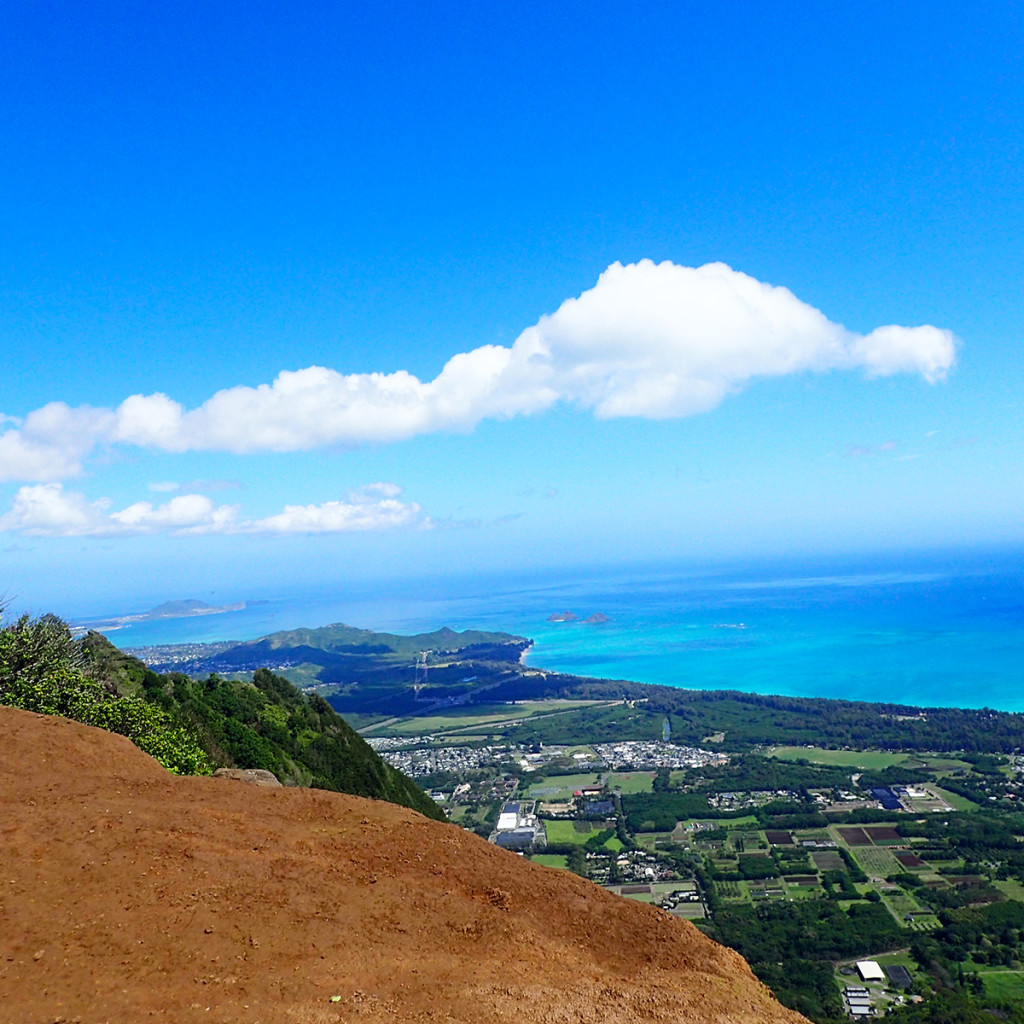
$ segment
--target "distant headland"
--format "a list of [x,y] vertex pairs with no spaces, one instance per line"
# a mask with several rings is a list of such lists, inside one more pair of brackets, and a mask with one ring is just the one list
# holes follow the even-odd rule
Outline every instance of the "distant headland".
[[212,615],[244,610],[247,606],[246,601],[220,606],[213,606],[195,599],[166,601],[146,611],[98,619],[76,621],[73,625],[74,632],[81,632],[87,630],[107,631],[119,629],[133,623],[167,619]]

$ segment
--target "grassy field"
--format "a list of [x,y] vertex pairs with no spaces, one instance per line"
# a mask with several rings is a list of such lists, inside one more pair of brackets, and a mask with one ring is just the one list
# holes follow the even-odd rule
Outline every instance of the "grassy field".
[[937,772],[951,772],[964,769],[970,769],[971,765],[967,762],[955,758],[949,755],[939,754],[920,754],[908,756],[907,761],[907,767],[915,767],[919,765],[929,770]]
[[651,793],[655,772],[625,772],[608,774],[606,780],[610,789],[620,788],[623,794],[644,793]]
[[551,867],[563,869],[567,869],[567,857],[563,855],[549,854],[534,854],[530,859],[536,863]]
[[916,962],[910,954],[906,952],[900,952],[896,953],[878,954],[870,957],[884,967],[886,965],[890,966],[897,965],[904,966],[913,973],[917,968]]
[[554,801],[570,799],[574,792],[584,787],[598,785],[598,775],[592,772],[585,774],[558,776],[552,776],[531,785],[529,789],[529,797],[536,799]]
[[1016,1002],[1024,1002],[1024,971],[996,968],[989,970],[982,968],[978,972],[982,979],[986,995],[998,999]]
[[813,763],[831,766],[858,768],[869,770],[880,770],[900,763],[908,759],[905,753],[892,753],[875,750],[858,751],[854,750],[832,750],[824,748],[793,746],[776,746],[767,751],[768,756],[791,761],[805,759]]
[[937,786],[930,786],[937,794],[943,797],[955,810],[968,811],[976,810],[978,805],[966,798]]
[[591,831],[581,832],[575,826],[579,824],[590,824],[563,820],[550,820],[545,822],[545,826],[548,843],[561,843],[582,845],[586,843],[591,836]]
[[1012,879],[998,880],[993,882],[994,887],[1006,894],[1009,898],[1019,902],[1024,903],[1024,885],[1017,881]]

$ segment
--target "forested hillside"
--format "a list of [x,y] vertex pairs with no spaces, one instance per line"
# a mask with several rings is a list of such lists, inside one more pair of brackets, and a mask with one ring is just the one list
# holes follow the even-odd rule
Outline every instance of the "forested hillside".
[[177,774],[204,774],[219,766],[268,769],[284,782],[388,800],[443,820],[444,814],[411,780],[386,764],[319,695],[305,696],[285,679],[265,669],[257,670],[251,683],[224,679],[213,673],[199,681],[179,673],[158,676],[141,662],[116,649],[103,635],[93,632],[76,642],[63,621],[48,615],[34,621],[24,617],[0,631],[0,702],[40,713],[61,715],[125,735]]

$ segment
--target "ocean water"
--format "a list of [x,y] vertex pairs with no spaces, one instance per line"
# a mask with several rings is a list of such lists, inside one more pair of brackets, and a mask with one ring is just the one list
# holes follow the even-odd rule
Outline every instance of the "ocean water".
[[[338,622],[392,632],[423,632],[444,626],[507,631],[534,639],[527,664],[556,671],[699,689],[733,689],[757,693],[1024,711],[1024,553],[986,557],[926,558],[693,569],[641,566],[613,571],[582,570],[508,577],[440,577],[372,587],[314,588],[277,595],[237,612],[136,624],[108,634],[120,646],[258,637],[276,630]],[[571,610],[576,621],[550,622],[549,615]],[[598,625],[582,621],[598,612],[610,620]]]

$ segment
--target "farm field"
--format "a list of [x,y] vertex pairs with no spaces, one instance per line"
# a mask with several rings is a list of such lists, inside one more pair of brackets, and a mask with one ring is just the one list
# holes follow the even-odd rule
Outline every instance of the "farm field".
[[890,850],[883,848],[858,847],[851,853],[864,872],[870,876],[884,878],[891,874],[895,874],[903,870],[895,856]]

